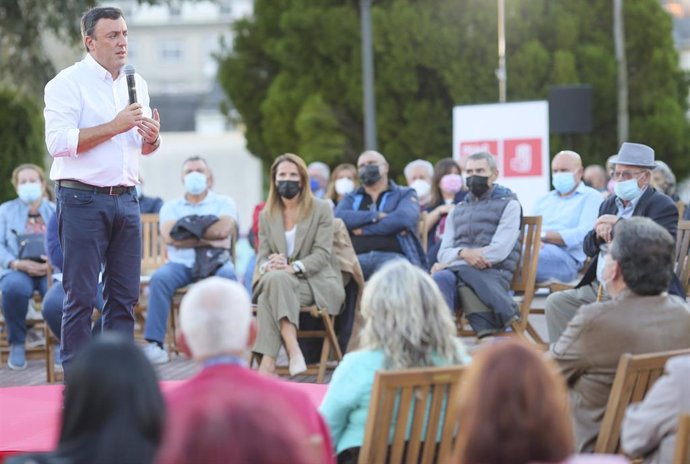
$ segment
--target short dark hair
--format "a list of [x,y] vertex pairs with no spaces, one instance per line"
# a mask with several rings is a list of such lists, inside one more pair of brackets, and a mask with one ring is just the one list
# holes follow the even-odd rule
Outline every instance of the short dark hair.
[[141,350],[122,334],[110,332],[97,337],[79,352],[70,366],[70,374],[66,379],[63,416],[57,454],[71,456],[77,450],[90,450],[89,461],[103,463],[134,462],[151,462],[162,439],[164,423],[165,404],[157,382],[155,371]]
[[[81,19],[81,27],[82,37],[92,36],[97,23],[101,19],[107,19],[116,20],[124,16],[120,8],[112,7],[94,7],[84,13]],[[88,48],[85,44],[86,51],[89,52]]]
[[673,269],[675,257],[675,241],[667,230],[649,218],[643,217],[635,217],[628,219],[620,220],[616,226],[610,253],[612,258],[620,264],[624,282],[630,290],[639,295],[657,295],[668,290],[673,274]]

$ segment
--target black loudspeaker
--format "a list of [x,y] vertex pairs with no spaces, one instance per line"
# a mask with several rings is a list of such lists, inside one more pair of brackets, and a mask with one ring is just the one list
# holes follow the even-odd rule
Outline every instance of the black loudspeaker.
[[551,87],[549,93],[549,116],[550,132],[557,134],[573,134],[588,133],[592,131],[592,89],[591,85],[585,84],[580,85],[560,86]]

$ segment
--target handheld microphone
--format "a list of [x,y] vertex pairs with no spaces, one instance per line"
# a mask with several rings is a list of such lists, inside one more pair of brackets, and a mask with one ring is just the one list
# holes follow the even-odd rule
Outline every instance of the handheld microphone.
[[123,71],[126,76],[129,98],[129,103],[132,104],[137,102],[136,88],[135,79],[135,68],[130,64],[124,65]]

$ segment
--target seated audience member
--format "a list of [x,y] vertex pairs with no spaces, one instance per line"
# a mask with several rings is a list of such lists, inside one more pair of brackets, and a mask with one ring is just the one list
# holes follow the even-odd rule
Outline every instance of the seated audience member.
[[403,260],[386,263],[365,287],[361,304],[361,313],[365,321],[361,337],[360,350],[348,353],[336,369],[320,409],[331,432],[338,456],[338,463],[356,463],[363,442],[373,382],[376,371],[468,363],[470,359],[460,341],[455,336],[456,329],[447,306],[433,281],[424,271]]
[[463,202],[457,204],[447,219],[437,262],[445,269],[436,272],[433,276],[450,308],[455,310],[458,299],[470,324],[480,338],[500,332],[519,317],[518,308],[508,291],[519,259],[520,251],[519,239],[521,216],[521,207],[514,193],[504,187],[494,183],[499,174],[495,157],[487,153],[477,153],[468,157],[465,166],[466,181],[469,191]]
[[460,167],[452,158],[445,158],[438,161],[434,168],[432,183],[431,199],[426,209],[427,213],[424,226],[427,232],[427,263],[430,268],[436,263],[438,250],[439,250],[447,218],[456,203],[463,200],[467,192],[463,187],[463,181]]
[[259,331],[253,351],[262,355],[260,370],[269,373],[275,372],[275,363],[281,344],[284,343],[289,360],[289,373],[294,376],[307,370],[305,360],[297,340],[296,330],[299,326],[300,306],[315,305],[327,309],[333,314],[338,313],[345,297],[343,283],[336,257],[333,252],[333,216],[329,204],[324,200],[315,199],[308,185],[307,169],[302,159],[295,154],[283,154],[276,159],[271,168],[271,182],[266,206],[260,215],[259,234],[259,247],[254,284],[254,298],[257,302],[257,316]]
[[163,434],[165,406],[153,368],[141,351],[133,344],[117,333],[108,333],[93,339],[74,359],[65,389],[60,432],[56,450],[49,453],[28,455],[8,459],[8,464],[29,464],[34,463],[57,464],[61,463],[80,464],[93,464],[152,463]]
[[333,170],[330,181],[328,185],[325,198],[331,201],[332,205],[335,207],[342,199],[346,195],[352,192],[358,187],[357,182],[357,168],[352,164],[348,163],[344,163],[339,165]]
[[165,363],[169,361],[169,355],[163,345],[172,298],[176,290],[211,275],[215,275],[234,280],[236,276],[230,253],[232,233],[237,227],[237,210],[234,201],[229,197],[216,194],[211,190],[213,186],[213,176],[206,161],[202,157],[194,156],[184,161],[182,167],[182,178],[186,192],[183,198],[166,202],[160,210],[160,233],[167,246],[168,261],[153,273],[149,286],[150,290],[144,334],[144,338],[149,342],[144,348],[146,355],[153,364]]
[[316,198],[323,199],[326,194],[326,190],[330,176],[330,169],[327,164],[317,161],[308,164],[307,171],[309,178],[309,183],[311,191]]
[[8,360],[8,368],[15,370],[22,370],[26,368],[25,342],[27,330],[26,322],[29,300],[36,290],[43,296],[47,290],[47,282],[48,264],[46,260],[44,242],[46,224],[55,211],[55,204],[49,201],[46,189],[45,175],[40,167],[32,164],[23,164],[14,169],[11,180],[18,196],[0,205],[0,291],[2,295],[2,309],[6,324],[10,349]]
[[666,375],[662,377],[655,383],[642,402],[629,406],[622,424],[621,445],[627,455],[644,458],[644,464],[661,464],[673,462],[676,439],[678,420],[680,414],[690,414],[690,356],[677,356],[669,359],[666,365]]
[[522,342],[507,339],[480,348],[476,353],[470,366],[463,377],[460,395],[459,415],[463,421],[452,463],[512,464],[545,463],[564,462],[573,452],[574,446],[565,385],[554,364],[532,347]]
[[[50,218],[46,227],[46,247],[48,260],[52,268],[53,281],[50,287],[47,291],[42,301],[41,310],[43,317],[49,328],[59,341],[61,337],[61,333],[64,298],[65,294],[61,279],[61,271],[63,263],[63,255],[58,235],[57,215],[53,214]],[[99,290],[93,303],[94,308],[97,308],[101,313],[104,306],[104,302],[102,294],[102,285],[99,285]],[[55,364],[61,367],[60,352],[60,344],[55,345]],[[94,325],[92,331],[94,335],[101,332],[101,320],[99,319]]]
[[675,243],[669,232],[649,218],[638,217],[618,222],[613,240],[604,259],[602,282],[612,300],[581,306],[557,342],[551,345],[550,351],[566,379],[571,400],[577,450],[581,452],[593,449],[604,414],[620,357],[623,353],[640,354],[686,348],[690,348],[690,309],[681,298],[666,293],[673,274]]
[[606,171],[603,166],[596,164],[585,167],[582,181],[588,186],[595,189],[602,195],[605,200],[610,194],[607,187],[608,180]]
[[[327,463],[333,461],[332,445],[325,423],[307,395],[283,381],[259,374],[249,369],[245,360],[249,347],[253,344],[256,330],[252,317],[250,298],[244,288],[238,283],[217,277],[211,277],[192,286],[182,300],[180,311],[180,345],[185,353],[199,363],[201,370],[198,374],[166,394],[169,410],[163,456],[168,456],[170,451],[182,446],[177,440],[185,440],[188,444],[199,431],[194,423],[190,423],[190,414],[213,413],[214,408],[198,410],[200,399],[217,400],[217,410],[227,421],[229,412],[224,406],[226,400],[244,398],[262,403],[279,415],[274,422],[284,429],[293,428],[299,431],[302,447],[311,446],[319,457],[318,462]],[[250,430],[240,427],[244,431],[235,430],[228,435],[217,429],[218,440],[230,440]],[[255,462],[250,459],[244,460],[225,459],[218,462]],[[261,435],[270,449],[277,445]],[[262,415],[262,410],[257,409],[254,414]],[[257,424],[266,424],[259,419]],[[247,427],[258,426],[248,423]],[[241,451],[250,453],[251,449]]]
[[163,205],[163,200],[158,197],[153,197],[144,195],[143,190],[143,179],[140,175],[139,180],[139,184],[135,186],[141,214],[158,214],[160,210]]
[[[598,217],[592,229],[586,235],[583,244],[584,253],[591,258],[590,264],[575,289],[561,291],[548,295],[545,304],[545,313],[550,343],[555,343],[565,328],[581,306],[596,301],[603,268],[602,246],[611,242],[615,223],[639,216],[650,218],[662,226],[675,238],[678,221],[678,210],[673,201],[667,196],[657,191],[650,185],[651,171],[656,165],[654,161],[654,150],[645,145],[627,142],[622,144],[619,153],[612,161],[614,165],[613,178],[615,182],[615,193],[601,204]],[[674,276],[670,283],[669,292],[676,295],[685,295],[678,279]],[[602,298],[607,299],[606,291]]]
[[433,164],[426,160],[418,159],[407,164],[404,169],[404,173],[408,187],[412,188],[416,191],[419,202],[422,209],[426,208],[431,198],[432,182],[434,171]]
[[420,209],[415,189],[400,187],[388,178],[389,165],[380,153],[373,151],[366,151],[358,157],[358,173],[362,186],[344,197],[334,211],[335,216],[341,218],[347,227],[366,280],[383,264],[389,260],[405,258],[417,266],[426,267],[425,255],[417,237],[417,231],[420,213]]
[[163,444],[156,460],[156,464],[225,463],[269,464],[285,463],[296,464],[323,464],[322,444],[317,441],[310,443],[306,437],[310,436],[302,423],[290,421],[295,408],[287,408],[284,401],[276,405],[262,397],[242,391],[242,394],[224,395],[206,395],[173,406],[175,422],[166,432]]
[[664,162],[660,160],[656,160],[656,166],[652,171],[652,185],[659,191],[667,195],[674,201],[678,201],[679,197],[676,191],[676,177],[668,165]]
[[584,238],[596,221],[599,208],[603,200],[602,196],[594,189],[585,185],[582,181],[583,168],[580,155],[572,151],[560,151],[552,160],[552,184],[554,189],[536,203],[533,215],[542,216],[542,232],[541,236],[542,246],[539,252],[536,282],[543,282],[554,280],[567,283],[575,279],[586,258],[582,248]]

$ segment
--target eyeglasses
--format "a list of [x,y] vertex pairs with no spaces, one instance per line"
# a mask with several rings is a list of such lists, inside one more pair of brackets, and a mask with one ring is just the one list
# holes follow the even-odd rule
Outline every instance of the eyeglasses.
[[643,173],[648,172],[644,170],[639,170],[637,171],[623,171],[617,172],[613,171],[609,174],[612,179],[617,181],[622,179],[625,180],[629,180],[633,178],[633,177],[637,178],[637,175]]

